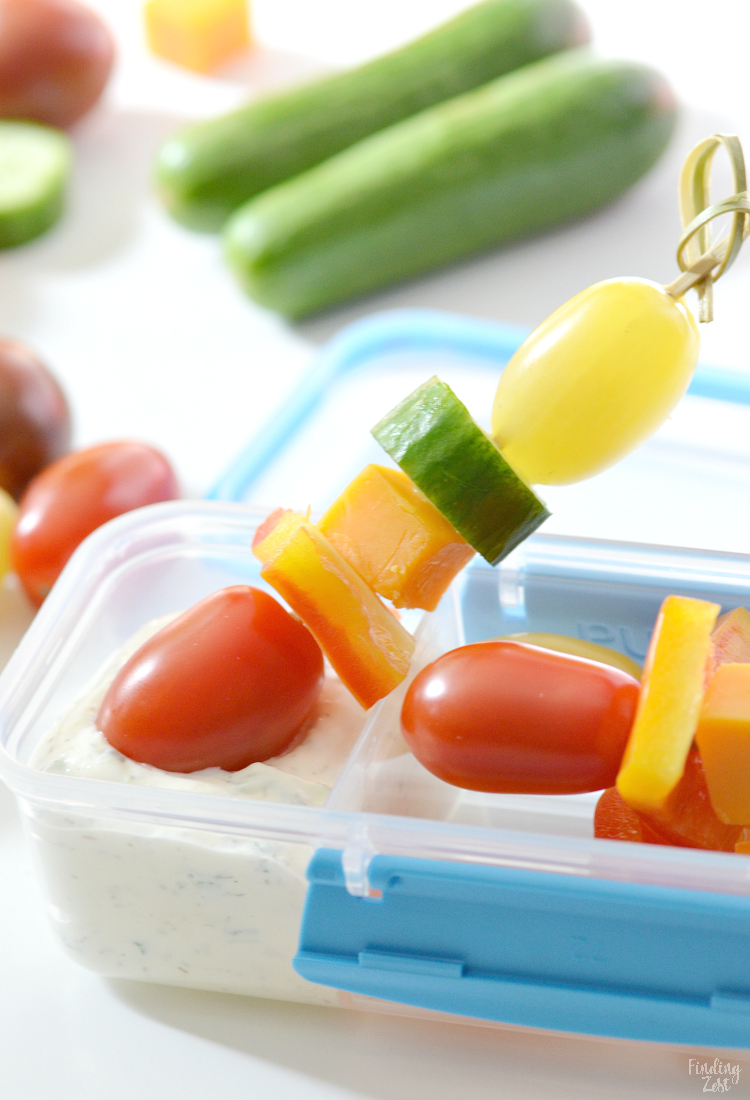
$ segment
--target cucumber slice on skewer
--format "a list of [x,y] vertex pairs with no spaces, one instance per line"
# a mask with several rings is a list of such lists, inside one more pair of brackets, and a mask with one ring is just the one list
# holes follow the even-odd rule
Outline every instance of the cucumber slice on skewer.
[[72,162],[72,146],[66,135],[58,130],[37,124],[18,121],[0,121],[0,248],[8,248],[20,245],[40,235],[53,226],[62,213],[65,193]]
[[528,486],[510,467],[494,444],[471,417],[468,411],[446,384],[433,377],[413,392],[372,429],[372,435],[468,543],[494,566],[550,516],[548,510]]

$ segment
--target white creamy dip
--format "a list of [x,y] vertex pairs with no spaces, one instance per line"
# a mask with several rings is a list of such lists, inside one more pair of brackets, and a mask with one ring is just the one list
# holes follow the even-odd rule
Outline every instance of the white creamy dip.
[[303,737],[285,754],[234,772],[209,768],[187,774],[170,772],[131,760],[112,747],[96,727],[95,719],[105,694],[118,671],[143,643],[176,616],[170,615],[153,621],[142,628],[108,660],[88,687],[38,745],[30,761],[31,766],[43,771],[172,789],[196,791],[291,804],[323,805],[364,724],[365,712],[328,666],[316,711]]
[[[192,828],[189,821],[166,824],[137,815],[30,809],[30,830],[43,870],[52,921],[66,949],[78,962],[104,975],[330,1005],[339,1004],[339,992],[303,980],[292,968],[307,887],[305,872],[313,852],[312,843],[268,840],[217,828]],[[171,773],[129,760],[112,748],[94,724],[103,695],[120,667],[170,617],[149,624],[108,660],[94,681],[40,742],[30,763],[38,769],[67,775],[290,804],[322,805],[364,725],[365,712],[329,670],[316,715],[304,740],[280,757],[230,773],[214,767],[188,775]]]

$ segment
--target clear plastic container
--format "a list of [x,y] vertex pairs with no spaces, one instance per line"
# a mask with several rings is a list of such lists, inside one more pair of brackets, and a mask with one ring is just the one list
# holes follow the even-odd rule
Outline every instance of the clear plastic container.
[[[566,797],[494,796],[452,788],[428,774],[406,751],[397,722],[404,685],[370,711],[363,731],[323,807],[297,806],[45,773],[28,766],[35,747],[113,652],[144,624],[232,583],[263,584],[250,545],[255,526],[275,505],[324,507],[366,461],[387,461],[369,438],[370,425],[424,378],[438,372],[482,421],[504,360],[519,341],[519,332],[434,314],[371,319],[334,341],[286,411],[218,483],[215,496],[240,496],[246,503],[176,502],[131,512],[97,531],[77,550],[0,679],[0,774],[18,797],[55,930],[72,958],[103,975],[323,1004],[454,1012],[466,1017],[626,1037],[750,1047],[750,859],[736,855],[595,840],[591,831],[596,794]],[[475,559],[431,615],[409,617],[418,639],[415,669],[457,644],[507,633],[542,631],[576,635],[642,659],[660,602],[668,593],[685,593],[733,607],[750,604],[750,556],[710,548],[749,548],[750,408],[707,399],[734,395],[734,380],[704,369],[696,389],[654,439],[607,474],[548,495],[554,517],[494,570]],[[657,542],[710,549],[672,549]]]
[[237,582],[264,585],[249,547],[259,515],[240,506],[179,503],[144,509],[106,525],[79,549],[4,673],[2,775],[21,800],[22,813],[48,899],[52,922],[70,956],[101,974],[326,1004],[338,1004],[336,992],[304,982],[291,968],[306,887],[305,873],[315,834],[315,820],[288,807],[174,790],[165,791],[38,772],[26,764],[40,737],[85,688],[105,659],[150,619],[182,610],[215,590]]
[[[340,853],[345,897],[367,906],[383,892],[372,888],[370,868],[381,858],[439,861],[442,866],[530,872],[572,881],[606,880],[716,895],[750,899],[750,860],[734,855],[598,841],[591,836],[595,795],[551,797],[485,795],[452,788],[426,773],[406,751],[397,727],[401,689],[372,709],[359,741],[323,808],[301,807],[42,773],[27,764],[41,737],[88,683],[104,659],[150,618],[184,608],[214,590],[235,583],[262,583],[249,545],[261,513],[249,506],[206,502],[179,502],[152,506],[121,517],[96,532],[77,551],[0,680],[0,773],[18,797],[55,930],[72,958],[103,975],[332,1005],[369,1002],[299,976],[293,967],[308,889],[305,872],[315,851]],[[750,560],[745,557],[538,535],[493,570],[480,563],[469,567],[433,614],[424,616],[418,628],[417,667],[462,641],[522,630],[559,631],[603,642],[641,659],[660,601],[670,591],[719,600],[725,608],[750,603]],[[429,997],[382,990],[386,998],[435,1008]]]

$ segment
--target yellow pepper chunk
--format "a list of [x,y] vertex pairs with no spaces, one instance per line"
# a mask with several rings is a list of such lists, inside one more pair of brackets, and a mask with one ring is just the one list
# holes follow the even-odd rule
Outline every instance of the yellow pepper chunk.
[[368,584],[375,591],[399,607],[433,610],[453,578],[474,555],[473,549],[403,471],[373,464],[364,468],[326,512],[318,524],[320,530]]
[[507,462],[528,484],[557,485],[584,480],[614,464],[652,434],[670,414],[688,386],[698,359],[699,343],[698,327],[689,309],[659,285],[643,279],[612,279],[589,287],[555,310],[518,349],[500,377],[492,412],[492,435]]
[[298,513],[288,509],[279,508],[270,514],[257,530],[252,545],[253,554],[263,563],[269,561],[286,543],[291,535],[303,524],[309,521],[309,514]]
[[616,784],[624,801],[634,809],[644,812],[660,808],[681,777],[697,726],[705,688],[706,670],[712,653],[711,633],[721,606],[707,601],[671,595],[663,602],[652,636],[644,667],[639,704]]
[[717,816],[726,824],[750,825],[750,663],[726,663],[719,667],[708,685],[696,733],[696,739],[703,763],[711,803]]
[[285,543],[262,568],[261,576],[273,586],[311,631],[341,679],[364,708],[368,708],[395,688],[406,676],[414,649],[414,640],[372,590],[313,524],[304,523],[291,532]]
[[145,28],[149,48],[156,55],[186,68],[200,72],[208,72],[244,49],[250,42],[248,14],[248,0],[148,0],[144,7]]

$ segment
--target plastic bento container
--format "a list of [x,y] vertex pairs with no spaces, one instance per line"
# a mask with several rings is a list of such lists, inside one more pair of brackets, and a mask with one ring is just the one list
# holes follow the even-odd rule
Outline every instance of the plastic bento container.
[[[750,1045],[750,862],[745,856],[597,840],[591,834],[596,795],[559,797],[486,795],[452,788],[429,775],[405,750],[397,725],[402,687],[374,708],[324,807],[286,805],[43,773],[28,765],[35,746],[110,654],[149,619],[179,610],[229,583],[262,583],[250,544],[255,527],[273,505],[298,503],[278,496],[262,505],[208,501],[155,505],[121,517],[95,532],[74,555],[0,679],[0,774],[17,795],[54,927],[70,956],[103,975],[329,1005],[395,1009],[397,1005],[491,1021],[629,1038],[736,1047]],[[716,600],[725,608],[750,604],[750,558],[741,554],[662,547],[552,533],[533,536],[494,570],[481,563],[469,565],[435,611],[418,623],[415,668],[464,641],[529,630],[575,634],[642,659],[660,602],[670,592]],[[657,442],[649,492],[664,496],[680,481],[686,450],[668,440]],[[728,476],[714,490],[734,499],[750,490],[750,465],[726,446],[707,450]],[[340,447],[311,451],[323,478]],[[600,518],[627,521],[621,500]],[[357,436],[351,447],[357,467],[368,443]],[[287,490],[296,492],[294,442]],[[455,364],[457,386],[470,372],[466,362]],[[701,494],[690,484],[683,495],[697,505]],[[328,480],[348,477],[340,461]],[[743,537],[740,525],[716,538]],[[423,378],[425,363],[406,364]],[[395,370],[404,392],[403,363]]]

